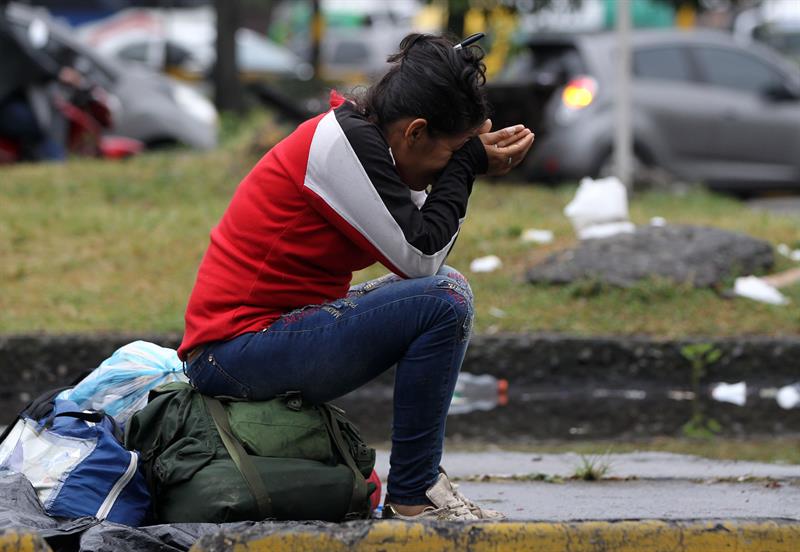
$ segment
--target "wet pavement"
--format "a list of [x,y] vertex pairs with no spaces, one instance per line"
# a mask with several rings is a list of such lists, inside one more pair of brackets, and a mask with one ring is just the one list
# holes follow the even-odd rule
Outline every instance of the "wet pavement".
[[[792,381],[749,383],[744,406],[712,400],[710,386],[695,391],[685,388],[632,383],[628,388],[521,386],[510,385],[506,403],[483,404],[479,410],[447,416],[447,437],[459,441],[472,441],[505,444],[551,440],[563,441],[613,439],[627,440],[660,436],[683,436],[685,425],[700,411],[705,418],[717,422],[720,436],[770,436],[795,433],[800,425],[800,408],[782,409],[775,399],[777,388]],[[392,387],[370,384],[360,390],[334,402],[345,409],[361,430],[367,442],[387,442],[391,431],[392,403]]]
[[[511,519],[551,521],[650,519],[785,519],[800,520],[800,466],[747,462],[715,461],[692,456],[655,452],[607,455],[593,460],[595,465],[606,464],[610,469],[601,481],[569,480],[581,464],[581,456],[574,454],[538,454],[497,451],[477,453],[446,453],[442,463],[466,496],[489,507],[501,510]],[[384,477],[388,472],[388,452],[383,450],[378,453],[377,471]],[[480,481],[486,475],[498,476],[487,481]],[[547,481],[526,480],[547,477]]]

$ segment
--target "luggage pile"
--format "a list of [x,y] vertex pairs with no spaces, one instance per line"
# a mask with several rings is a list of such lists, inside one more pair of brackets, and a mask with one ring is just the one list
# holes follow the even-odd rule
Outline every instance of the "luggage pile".
[[31,482],[46,513],[59,518],[93,517],[133,526],[158,523],[256,521],[269,519],[338,521],[369,517],[380,499],[380,482],[374,471],[375,451],[364,443],[358,431],[341,410],[331,404],[313,405],[305,403],[300,395],[292,392],[268,401],[254,402],[202,395],[188,384],[175,351],[139,340],[121,348],[73,387],[49,391],[30,403],[0,438],[0,474],[21,473]]

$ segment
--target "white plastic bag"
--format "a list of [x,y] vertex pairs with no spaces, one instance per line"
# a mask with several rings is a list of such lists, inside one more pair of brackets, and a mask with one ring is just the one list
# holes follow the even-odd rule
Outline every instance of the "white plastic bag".
[[502,262],[500,258],[494,255],[488,255],[490,256],[481,257],[474,259],[470,264],[470,271],[475,273],[492,272],[496,270],[502,266]]
[[149,392],[160,385],[177,381],[188,381],[183,372],[182,365],[174,349],[165,348],[145,341],[136,341],[122,347],[73,388],[59,393],[58,398],[71,400],[83,409],[103,410],[121,424],[125,423],[134,413],[146,405]]
[[564,212],[571,222],[580,240],[607,237],[621,233],[632,233],[636,227],[629,221],[627,195],[627,191],[623,183],[617,177],[611,177],[595,180],[586,176],[581,181],[574,198],[565,208]]
[[750,299],[775,305],[786,305],[790,303],[790,299],[786,297],[777,289],[762,279],[755,276],[737,277],[734,283],[734,294]]
[[745,406],[747,399],[747,387],[746,382],[740,382],[732,384],[722,382],[713,386],[711,390],[712,399],[722,402],[731,403],[740,406]]

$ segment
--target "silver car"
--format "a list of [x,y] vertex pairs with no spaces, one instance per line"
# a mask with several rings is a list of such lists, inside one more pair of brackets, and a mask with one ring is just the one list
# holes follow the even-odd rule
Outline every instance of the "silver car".
[[217,144],[218,126],[218,115],[213,105],[202,95],[182,84],[143,68],[104,58],[73,38],[71,29],[52,20],[45,11],[13,3],[8,9],[8,18],[11,24],[19,27],[22,35],[27,33],[33,23],[38,28],[46,27],[45,41],[41,46],[53,59],[77,69],[92,82],[101,86],[118,100],[112,110],[114,134],[137,139],[151,147],[174,144],[179,144],[202,149],[212,148]]
[[[703,181],[715,187],[745,191],[772,188],[800,188],[800,70],[769,49],[755,44],[743,49],[730,35],[712,31],[641,31],[633,32],[633,135],[639,176],[656,167],[686,181]],[[613,32],[591,35],[536,37],[529,39],[522,55],[507,66],[505,74],[489,85],[490,98],[496,110],[495,124],[525,121],[536,133],[537,141],[523,170],[530,180],[561,180],[606,174],[612,159],[616,42]]]

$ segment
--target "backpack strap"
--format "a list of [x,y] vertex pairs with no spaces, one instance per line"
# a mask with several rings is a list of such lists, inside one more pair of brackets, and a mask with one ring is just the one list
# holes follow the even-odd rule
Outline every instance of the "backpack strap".
[[257,504],[259,514],[263,520],[272,517],[271,500],[261,477],[239,440],[234,436],[229,423],[228,415],[220,401],[210,396],[202,395],[206,407],[213,420],[219,434],[228,453],[243,477],[251,493]]
[[356,465],[351,453],[348,445],[343,436],[338,422],[332,410],[331,406],[327,404],[322,404],[320,408],[329,433],[342,458],[353,473],[353,492],[349,509],[349,513],[364,513],[368,494],[367,482]]

